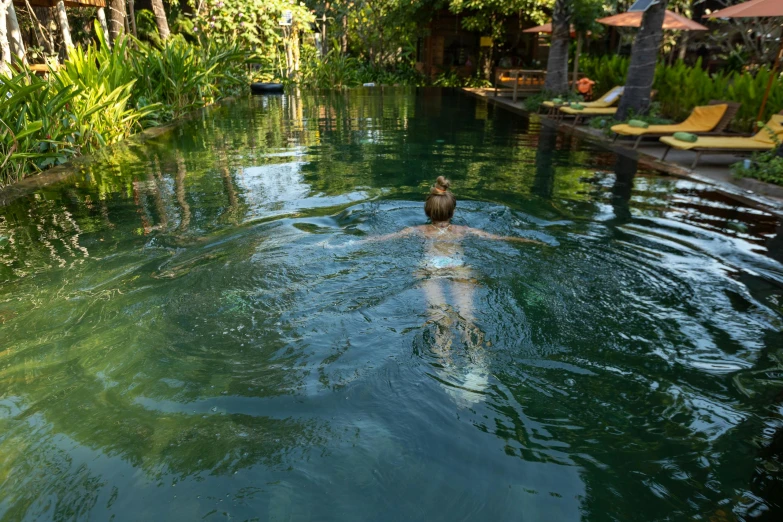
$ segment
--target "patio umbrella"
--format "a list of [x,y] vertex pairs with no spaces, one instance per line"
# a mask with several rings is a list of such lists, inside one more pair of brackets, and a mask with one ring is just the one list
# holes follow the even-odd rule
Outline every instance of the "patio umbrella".
[[746,2],[704,15],[704,18],[722,18],[745,17],[783,17],[783,3],[778,0],[753,0]]
[[[688,18],[668,10],[666,10],[663,26],[663,30],[701,31],[706,31],[708,28]],[[640,27],[642,19],[644,13],[640,11],[633,11],[619,14],[604,18],[598,19],[597,22],[607,25],[619,27]]]
[[[783,1],[779,0],[751,0],[751,1],[733,6],[705,15],[704,18],[736,18],[751,17],[755,18],[760,17],[783,17]],[[783,55],[783,31],[781,37],[781,45],[774,63],[772,71],[762,102],[757,120],[758,122],[762,120],[767,101]]]

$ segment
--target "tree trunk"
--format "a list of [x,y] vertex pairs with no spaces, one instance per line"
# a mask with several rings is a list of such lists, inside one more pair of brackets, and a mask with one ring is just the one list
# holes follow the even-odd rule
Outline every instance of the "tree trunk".
[[135,4],[134,0],[128,0],[127,5],[128,18],[130,22],[130,31],[134,37],[138,38],[135,16]]
[[577,44],[575,52],[574,60],[573,73],[572,79],[573,89],[576,90],[577,86],[579,67],[580,53],[581,55],[583,37],[578,32],[576,36],[577,40]]
[[484,80],[491,81],[492,79],[492,69],[493,57],[494,41],[491,47],[483,47],[481,53],[481,69]]
[[63,43],[65,47],[65,54],[67,59],[68,54],[73,47],[67,15],[66,9],[63,0],[59,0],[56,7],[58,19],[62,35]]
[[22,63],[26,65],[28,62],[26,56],[25,46],[13,3],[12,1],[8,9],[7,29],[9,34],[9,43],[11,48],[11,52],[15,54]]
[[347,16],[343,14],[342,20],[342,24],[341,47],[341,52],[343,55],[347,53],[348,31],[348,23]]
[[27,5],[28,9],[37,21],[33,20],[33,26],[38,28],[38,32],[41,39],[42,39],[48,55],[52,56],[56,54],[55,40],[53,35],[51,11],[49,7],[31,7],[28,1]]
[[615,116],[616,119],[622,121],[627,119],[631,113],[636,114],[643,114],[647,112],[650,106],[652,87],[654,79],[658,54],[663,36],[662,27],[668,0],[660,0],[658,4],[653,4],[644,14],[640,28],[634,40],[626,82],[625,89]]
[[684,61],[686,56],[687,52],[689,37],[689,31],[683,31],[681,35],[681,39],[680,44],[679,53],[678,57],[680,61]]
[[287,78],[293,78],[294,65],[292,45],[292,39],[290,33],[285,38],[286,65],[287,69]]
[[299,78],[300,65],[300,31],[297,25],[292,30],[292,54],[293,64],[294,78],[297,79]]
[[553,28],[547,68],[547,73],[544,90],[553,94],[564,94],[568,92],[568,57],[570,34],[570,12],[568,0],[556,0],[553,11]]
[[322,19],[322,30],[321,37],[322,47],[321,49],[322,53],[322,57],[325,57],[328,52],[327,24],[327,14],[330,8],[330,2],[328,1],[324,3],[324,9]]
[[167,40],[170,36],[170,31],[165,12],[162,0],[152,0],[152,7],[155,17],[158,29],[159,35],[162,41]]
[[104,39],[109,50],[111,49],[111,38],[109,32],[107,21],[104,8],[97,8],[97,17],[99,21],[99,24],[101,27]]
[[125,21],[126,15],[125,0],[108,0],[109,16],[109,32],[113,43],[117,41],[115,40],[125,32]]
[[10,74],[11,50],[8,36],[7,17],[11,0],[0,0],[0,72],[6,74]]

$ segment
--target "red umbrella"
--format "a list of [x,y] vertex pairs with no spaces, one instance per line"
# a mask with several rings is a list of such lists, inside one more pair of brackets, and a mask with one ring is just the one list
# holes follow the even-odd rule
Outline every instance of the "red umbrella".
[[750,17],[783,17],[783,3],[779,0],[752,0],[747,2],[726,8],[703,16],[706,18],[727,18]]
[[[783,17],[783,0],[752,0],[747,2],[726,8],[703,16],[706,18],[719,18],[770,17]],[[781,36],[781,46],[774,64],[757,119],[758,121],[762,120],[767,101],[783,54],[783,33]]]
[[[708,30],[708,28],[690,19],[673,12],[666,10],[663,25],[663,29],[668,30],[702,31]],[[619,27],[640,27],[644,13],[640,11],[633,11],[619,14],[596,20],[601,24]]]

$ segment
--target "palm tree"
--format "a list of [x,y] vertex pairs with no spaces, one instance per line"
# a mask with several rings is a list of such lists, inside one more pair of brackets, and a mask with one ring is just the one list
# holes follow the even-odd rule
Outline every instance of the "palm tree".
[[109,14],[109,31],[113,42],[114,41],[125,32],[125,25],[126,9],[125,0],[108,0]]
[[552,34],[547,67],[547,73],[544,90],[554,94],[565,94],[568,90],[568,57],[570,34],[570,23],[572,0],[556,0],[553,11]]
[[151,0],[152,7],[155,17],[160,38],[164,41],[170,36],[170,31],[165,12],[162,0]]
[[624,93],[620,102],[615,118],[622,121],[628,118],[630,113],[639,114],[646,113],[650,106],[652,90],[658,54],[663,36],[663,31],[662,27],[667,6],[669,0],[661,0],[647,9],[643,16],[641,26],[634,40]]

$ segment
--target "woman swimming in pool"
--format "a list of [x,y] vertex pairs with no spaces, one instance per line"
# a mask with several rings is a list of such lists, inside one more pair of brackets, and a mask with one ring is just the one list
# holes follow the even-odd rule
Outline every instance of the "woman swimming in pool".
[[465,369],[468,371],[456,388],[446,389],[461,402],[475,403],[480,399],[480,395],[469,390],[484,389],[488,382],[488,373],[483,360],[483,332],[475,325],[474,296],[477,285],[470,268],[465,264],[461,240],[470,235],[485,239],[544,244],[527,238],[498,236],[472,227],[451,224],[457,202],[450,189],[450,181],[440,175],[426,199],[424,207],[425,214],[431,220],[428,224],[404,229],[398,232],[369,239],[375,241],[419,234],[425,238],[425,254],[421,269],[417,274],[422,280],[421,286],[427,301],[430,323],[436,325],[434,349],[449,367],[452,340],[451,327],[455,324],[460,329],[471,360]]

